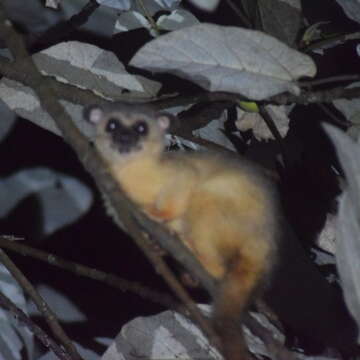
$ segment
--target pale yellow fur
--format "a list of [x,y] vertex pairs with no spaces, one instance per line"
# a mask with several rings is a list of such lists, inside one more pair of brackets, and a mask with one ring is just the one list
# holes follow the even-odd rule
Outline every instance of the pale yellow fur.
[[[219,278],[223,277],[226,270],[226,258],[236,251],[251,258],[257,258],[264,267],[267,262],[267,256],[273,249],[273,244],[271,240],[272,232],[268,230],[273,225],[269,220],[271,208],[270,200],[266,196],[266,191],[259,187],[258,183],[252,183],[249,174],[242,172],[239,166],[230,167],[228,162],[224,163],[222,157],[212,160],[210,155],[185,154],[174,156],[167,154],[162,156],[161,160],[144,157],[120,167],[113,163],[111,167],[114,176],[118,179],[128,195],[147,212],[149,216],[163,222],[178,234],[197,256],[204,266],[214,277]],[[155,216],[157,210],[160,216]]]

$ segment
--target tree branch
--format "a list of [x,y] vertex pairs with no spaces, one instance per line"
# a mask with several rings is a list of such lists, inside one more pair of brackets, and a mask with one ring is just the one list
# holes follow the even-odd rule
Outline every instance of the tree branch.
[[[215,285],[214,281],[186,247],[175,237],[170,235],[168,231],[138,211],[134,205],[121,190],[118,183],[113,179],[99,154],[90,147],[88,141],[74,125],[71,118],[57,99],[50,82],[42,77],[30,56],[23,59],[21,65],[26,74],[26,82],[35,92],[39,98],[42,106],[54,120],[62,133],[65,141],[72,146],[84,166],[94,178],[97,185],[107,196],[118,217],[136,243],[142,250],[154,267],[164,278],[167,283],[181,300],[185,303],[191,315],[207,335],[212,343],[219,347],[219,340],[209,323],[201,314],[196,305],[170,270],[162,258],[153,252],[143,231],[139,228],[139,224],[168,251],[193,274],[198,278],[201,283],[211,294],[215,294]],[[11,24],[5,17],[2,4],[0,2],[0,32],[9,45],[10,50],[22,54],[26,52],[22,38],[16,33]],[[17,61],[14,66],[18,65]]]
[[311,44],[302,48],[300,48],[301,51],[306,52],[307,52],[324,48],[328,48],[343,44],[347,41],[360,39],[360,32],[355,32],[353,33],[345,34],[334,36],[333,37],[318,41],[314,42]]
[[20,239],[12,238],[12,239],[7,236],[0,236],[0,247],[11,250],[24,256],[29,256],[53,266],[66,270],[80,276],[88,277],[94,280],[100,281],[110,286],[118,289],[124,292],[129,291],[145,299],[161,305],[167,308],[174,309],[178,309],[179,306],[174,299],[166,294],[155,291],[140,284],[140,283],[129,281],[112,274],[106,273],[97,269],[88,267],[78,263],[66,260],[58,256],[29,246],[19,242]]
[[360,75],[356,74],[352,74],[354,75],[344,75],[334,76],[327,78],[313,80],[307,81],[302,81],[300,84],[301,87],[306,87],[311,88],[311,87],[330,83],[335,82],[342,82],[355,81],[359,81],[360,79]]
[[45,301],[32,285],[5,253],[3,250],[0,250],[0,260],[13,276],[20,285],[30,297],[39,310],[43,315],[46,321],[53,333],[56,338],[62,343],[69,354],[71,354],[71,358],[74,360],[81,360],[81,357],[63,329],[57,320],[56,315],[52,311]]
[[52,339],[37,325],[20,309],[13,303],[10,299],[0,292],[0,305],[4,308],[11,312],[14,316],[30,329],[37,338],[41,341],[43,345],[49,349],[54,352],[57,357],[62,360],[73,360],[73,359],[66,350],[64,350]]

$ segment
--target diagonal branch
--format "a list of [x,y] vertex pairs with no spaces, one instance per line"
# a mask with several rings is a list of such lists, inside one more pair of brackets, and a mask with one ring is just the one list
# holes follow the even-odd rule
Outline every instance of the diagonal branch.
[[[42,77],[32,60],[30,56],[24,57],[26,50],[22,39],[14,30],[11,23],[6,18],[0,2],[0,33],[5,40],[14,57],[22,59],[21,65],[27,76],[27,85],[33,89],[39,98],[41,104],[54,120],[62,133],[64,139],[74,150],[84,166],[94,178],[100,190],[106,193],[111,205],[127,231],[142,250],[154,267],[164,278],[167,283],[181,300],[185,303],[191,315],[209,337],[213,344],[219,344],[218,339],[208,322],[201,314],[195,304],[160,256],[153,252],[144,233],[140,228],[139,224],[168,251],[193,274],[197,277],[202,284],[213,295],[216,289],[213,280],[185,246],[160,225],[152,221],[138,211],[134,205],[121,190],[119,186],[109,173],[102,159],[96,151],[90,147],[88,141],[74,125],[71,118],[56,98],[50,82]],[[19,66],[15,61],[14,66]]]
[[53,351],[56,356],[61,360],[73,360],[66,350],[64,350],[52,339],[37,325],[20,309],[13,303],[10,299],[0,292],[0,305],[9,311],[18,319],[30,329],[33,333],[43,344],[46,347]]
[[69,354],[71,354],[71,358],[74,360],[81,360],[81,357],[61,326],[57,320],[57,318],[45,301],[32,285],[17,267],[10,259],[3,250],[0,250],[0,261],[9,271],[17,281],[30,297],[37,307],[39,311],[43,314],[46,321],[53,333],[56,338],[62,343]]

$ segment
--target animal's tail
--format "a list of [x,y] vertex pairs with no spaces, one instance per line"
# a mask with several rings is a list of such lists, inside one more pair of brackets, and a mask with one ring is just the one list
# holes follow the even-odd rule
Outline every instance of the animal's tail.
[[253,257],[238,256],[232,260],[225,276],[221,283],[218,293],[216,297],[213,321],[215,329],[222,340],[223,350],[226,360],[246,360],[250,358],[247,349],[241,325],[242,321],[242,316],[245,312],[254,294],[258,288],[264,271],[264,263],[261,263],[260,259]]

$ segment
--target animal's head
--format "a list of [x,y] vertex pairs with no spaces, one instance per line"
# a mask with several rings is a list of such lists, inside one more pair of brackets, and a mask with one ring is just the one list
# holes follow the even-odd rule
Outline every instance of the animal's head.
[[138,156],[159,156],[164,149],[164,135],[169,126],[172,115],[165,113],[158,113],[150,108],[139,105],[133,105],[115,103],[106,107],[98,105],[91,105],[84,108],[83,114],[84,118],[92,124],[96,126],[96,134],[95,143],[102,155],[110,162],[115,161],[124,163]]

